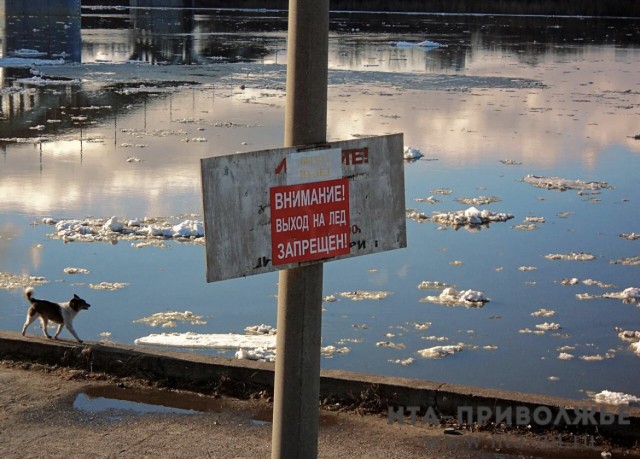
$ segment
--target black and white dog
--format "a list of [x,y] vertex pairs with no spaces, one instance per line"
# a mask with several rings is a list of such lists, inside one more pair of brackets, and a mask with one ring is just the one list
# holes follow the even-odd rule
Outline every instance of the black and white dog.
[[44,335],[48,338],[51,338],[47,331],[48,320],[59,324],[57,331],[53,338],[57,339],[64,325],[80,344],[82,341],[76,333],[73,327],[73,320],[80,311],[88,309],[91,306],[86,301],[74,294],[73,298],[69,301],[64,303],[56,303],[45,300],[37,299],[33,297],[33,288],[30,287],[24,290],[25,297],[29,300],[30,304],[24,326],[22,330],[23,337],[28,326],[38,318],[40,318]]

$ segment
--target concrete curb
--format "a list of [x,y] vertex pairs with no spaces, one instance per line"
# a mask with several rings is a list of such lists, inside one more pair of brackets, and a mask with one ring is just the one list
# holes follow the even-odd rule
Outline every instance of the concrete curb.
[[[564,432],[599,434],[631,444],[640,442],[640,409],[634,408],[595,405],[593,402],[411,379],[379,376],[332,370],[322,370],[320,390],[323,402],[366,407],[371,410],[385,413],[391,410],[392,417],[399,422],[412,422],[409,418],[399,416],[400,412],[408,415],[419,406],[418,423],[422,415],[427,423],[435,414],[439,417],[451,416],[455,419],[494,420],[502,415],[502,420],[517,420],[517,426],[529,425]],[[73,342],[49,340],[31,335],[26,337],[14,332],[0,331],[0,358],[36,362],[111,374],[120,377],[133,376],[159,382],[174,387],[247,395],[265,390],[269,393],[273,392],[274,364],[216,357],[207,355],[182,353],[112,344],[90,343],[77,344]],[[549,421],[535,414],[551,414]],[[587,410],[595,417],[587,417]]]

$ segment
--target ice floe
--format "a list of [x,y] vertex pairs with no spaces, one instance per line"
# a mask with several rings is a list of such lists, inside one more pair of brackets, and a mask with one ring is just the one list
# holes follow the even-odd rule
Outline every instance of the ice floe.
[[486,303],[490,301],[483,292],[469,289],[458,292],[454,287],[447,287],[437,296],[428,296],[420,300],[420,302],[431,302],[451,306],[482,307]]
[[572,354],[564,352],[560,352],[559,356],[558,354],[558,359],[563,360],[570,360],[574,358],[575,356]]
[[592,190],[611,189],[614,188],[607,183],[595,181],[586,182],[581,180],[572,180],[555,177],[550,177],[538,176],[530,174],[524,177],[523,181],[539,188],[561,190],[559,191],[572,190]]
[[237,348],[248,349],[256,349],[260,348],[275,349],[276,345],[276,335],[245,335],[229,333],[230,334],[202,334],[190,332],[184,333],[173,333],[151,334],[147,336],[136,339],[134,342],[139,345],[149,345],[173,347],[194,348],[237,349]]
[[276,335],[277,331],[273,326],[262,324],[258,325],[252,326],[247,326],[244,330],[246,334],[255,335]]
[[340,293],[341,296],[350,299],[354,301],[371,300],[380,300],[385,298],[391,294],[391,292],[381,291],[355,291],[351,292],[344,292]]
[[249,349],[242,348],[237,350],[234,355],[236,359],[250,360],[268,362],[275,362],[276,356],[276,352],[270,349],[263,347],[257,347],[259,348]]
[[416,351],[421,357],[431,359],[439,359],[462,351],[464,346],[460,343],[456,345],[437,346],[420,350]]
[[403,153],[403,158],[406,160],[410,161],[414,161],[419,159],[423,157],[424,155],[421,151],[413,147],[409,146],[405,146]]
[[548,254],[544,256],[546,258],[550,260],[578,261],[588,261],[595,260],[596,256],[592,254],[588,253],[580,252],[572,252],[568,254]]
[[464,197],[460,198],[456,198],[455,201],[466,205],[473,206],[477,206],[488,205],[492,203],[496,203],[501,201],[500,197],[492,196],[480,196],[472,198]]
[[56,220],[52,218],[42,222],[54,226],[56,231],[48,236],[54,239],[60,239],[66,242],[108,242],[112,243],[122,240],[138,242],[153,239],[159,240],[170,239],[182,242],[195,242],[204,244],[204,225],[202,221],[190,219],[174,222],[175,217],[159,218],[149,218],[122,220],[114,216],[109,218],[75,219]]
[[536,317],[548,317],[552,316],[556,314],[556,311],[543,308],[540,309],[530,314],[531,316]]
[[404,349],[405,345],[402,343],[396,343],[389,341],[379,341],[381,342],[376,342],[376,346],[379,347],[386,347],[396,349]]
[[622,257],[621,259],[615,260],[610,261],[610,264],[617,264],[629,266],[640,266],[640,256],[635,256],[631,257]]
[[152,327],[160,326],[163,328],[172,328],[176,327],[176,322],[183,322],[195,325],[203,325],[207,323],[202,316],[197,315],[190,311],[185,311],[181,312],[177,311],[170,311],[166,312],[162,312],[153,314],[150,316],[134,320],[133,323],[139,323],[148,325]]
[[103,282],[105,281],[95,284],[96,283],[91,283],[90,282],[89,287],[96,290],[118,290],[123,288],[129,285],[128,283],[108,282]]
[[91,272],[87,269],[75,267],[67,267],[63,270],[65,274],[73,275],[76,274],[88,274]]
[[640,341],[640,331],[621,330],[618,334],[618,336],[621,340],[626,341],[633,342]]
[[607,390],[604,390],[591,396],[593,400],[598,403],[602,403],[618,405],[627,405],[632,403],[636,403],[640,402],[640,398],[632,395],[619,392],[615,392]]
[[606,293],[602,295],[604,298],[617,299],[621,300],[625,303],[635,303],[640,301],[640,288],[634,287],[630,287],[620,292],[614,292]]
[[540,330],[547,331],[554,330],[558,330],[562,328],[559,324],[555,323],[550,323],[544,322],[546,323],[536,325],[536,328]]
[[640,239],[640,234],[634,233],[621,233],[619,236],[622,238],[629,240],[633,240]]
[[414,358],[410,357],[406,359],[391,359],[387,361],[394,364],[405,366],[408,366],[412,364],[415,360]]
[[48,282],[44,277],[38,276],[31,276],[23,274],[18,275],[4,272],[0,272],[0,288],[9,290],[14,289],[23,289],[27,287],[40,285],[44,284]]
[[331,358],[336,354],[345,354],[350,352],[350,348],[346,347],[337,347],[332,345],[328,345],[328,346],[321,347],[320,352],[321,350],[321,354],[325,357]]
[[465,210],[457,211],[434,213],[429,219],[429,220],[448,226],[458,227],[465,226],[478,226],[496,222],[504,222],[515,217],[513,215],[506,213],[492,212],[486,209],[480,210],[475,207],[470,207]]
[[427,281],[425,280],[420,283],[417,287],[418,289],[427,290],[442,290],[446,288],[452,287],[456,286],[452,285],[438,281]]

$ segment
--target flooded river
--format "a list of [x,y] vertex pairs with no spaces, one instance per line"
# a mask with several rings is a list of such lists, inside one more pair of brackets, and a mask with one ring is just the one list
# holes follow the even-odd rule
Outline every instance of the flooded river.
[[[640,397],[637,380],[640,370],[640,234],[638,172],[640,168],[640,32],[637,20],[616,19],[422,15],[332,14],[329,63],[328,139],[334,140],[403,132],[405,145],[423,156],[405,162],[408,248],[324,265],[323,367],[586,399],[606,389]],[[200,158],[283,146],[286,45],[286,14],[281,12],[219,12],[156,8],[62,12],[54,18],[13,18],[8,10],[2,32],[0,135],[0,328],[21,331],[27,305],[21,290],[34,284],[36,297],[62,301],[77,293],[93,306],[78,316],[74,327],[82,339],[134,345],[137,339],[161,333],[244,333],[245,327],[276,324],[277,273],[208,284],[205,280],[205,252],[199,224],[202,220]],[[506,220],[477,225],[481,211],[510,215]],[[235,350],[204,347],[177,349],[234,356]],[[483,297],[484,301],[459,301],[462,292]],[[127,238],[118,225],[134,228]],[[42,333],[35,323],[27,333]]]

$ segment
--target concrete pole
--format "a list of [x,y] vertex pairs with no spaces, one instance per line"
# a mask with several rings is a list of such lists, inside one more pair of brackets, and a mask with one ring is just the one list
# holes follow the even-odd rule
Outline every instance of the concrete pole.
[[[272,459],[315,458],[318,453],[319,402],[323,267],[321,262],[310,266],[280,271],[279,276],[277,326],[277,347],[274,395],[272,443]],[[288,50],[285,126],[285,147],[326,143],[329,0],[289,0]]]

